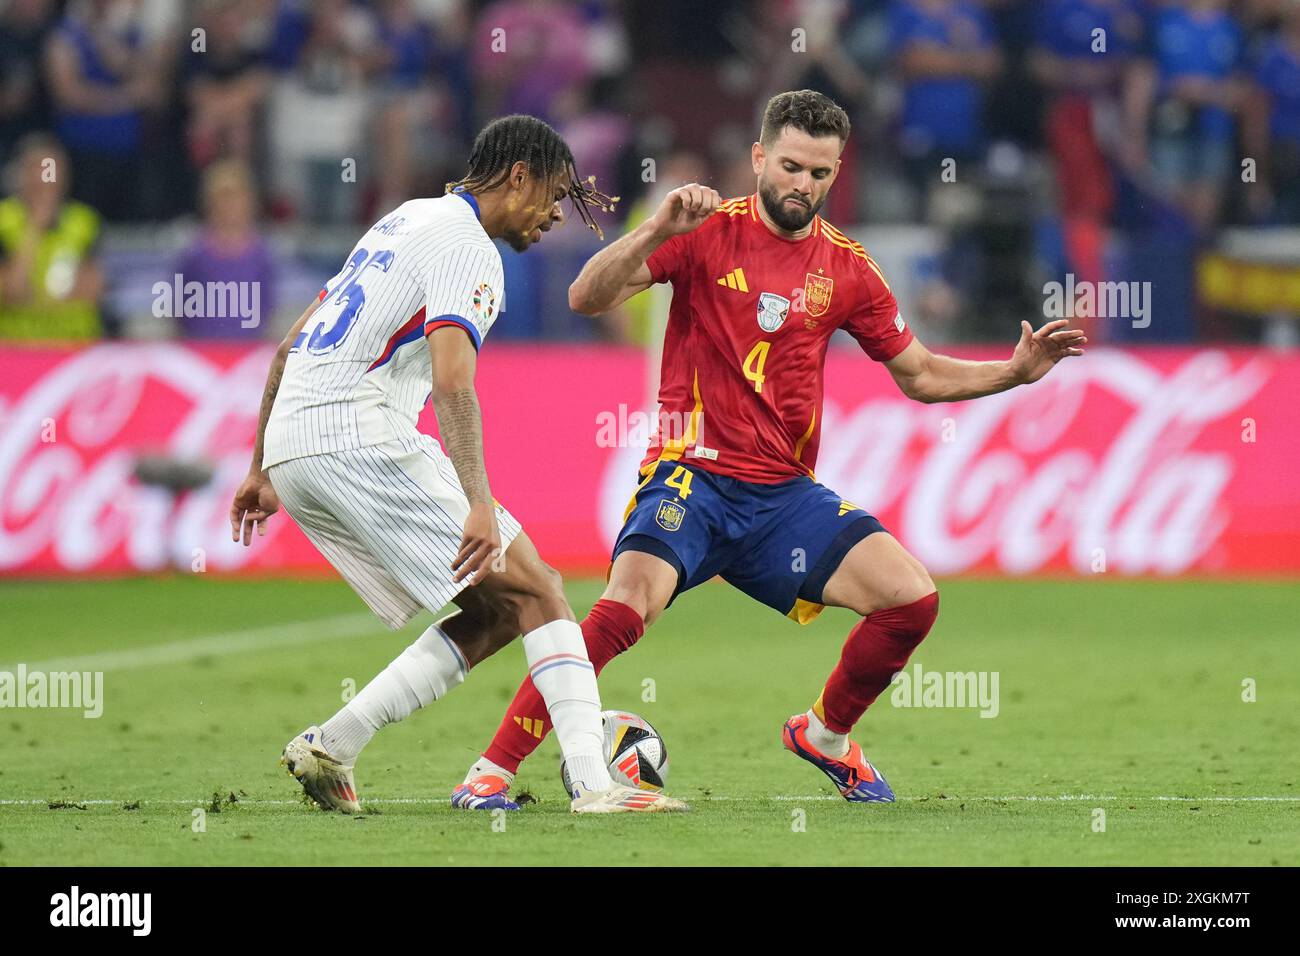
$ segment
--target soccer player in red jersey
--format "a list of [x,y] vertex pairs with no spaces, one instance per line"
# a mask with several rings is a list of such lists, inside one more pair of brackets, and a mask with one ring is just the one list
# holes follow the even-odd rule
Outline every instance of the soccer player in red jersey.
[[[1084,334],[1058,319],[1034,332],[1027,321],[1009,361],[972,362],[930,353],[910,331],[880,270],[863,248],[817,215],[837,174],[850,123],[844,111],[822,94],[807,90],[780,94],[768,103],[752,157],[757,193],[723,202],[714,190],[694,183],[672,191],[652,218],[593,257],[570,288],[570,305],[581,314],[601,314],[659,281],[674,284],[663,352],[659,427],[641,468],[641,480],[614,548],[608,586],[581,626],[595,670],[633,645],[676,595],[716,575],[799,623],[808,623],[826,604],[851,609],[862,617],[849,634],[840,659],[812,707],[784,724],[783,745],[827,774],[847,800],[858,802],[892,802],[894,792],[847,734],[928,633],[937,615],[938,593],[926,569],[869,514],[816,481],[813,472],[821,436],[822,371],[829,337],[842,327],[874,361],[883,363],[906,396],[925,403],[974,399],[1037,381],[1065,356],[1082,354]],[[451,797],[456,807],[515,809],[508,792],[515,771],[549,729],[543,700],[526,679],[489,747]]]

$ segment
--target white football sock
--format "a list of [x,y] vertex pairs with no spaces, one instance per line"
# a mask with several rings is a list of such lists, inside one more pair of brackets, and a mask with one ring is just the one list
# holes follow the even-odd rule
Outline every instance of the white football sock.
[[585,790],[605,790],[613,785],[603,753],[603,736],[600,702],[594,670],[588,658],[581,629],[577,623],[558,619],[526,634],[522,639],[533,683],[545,701],[571,782]]
[[460,651],[435,623],[424,632],[334,716],[321,725],[324,748],[342,762],[350,764],[380,728],[403,718],[442,697],[464,680],[469,666]]
[[826,727],[813,710],[808,710],[809,725],[806,735],[810,743],[826,756],[838,758],[847,755],[849,748],[848,735],[835,733]]

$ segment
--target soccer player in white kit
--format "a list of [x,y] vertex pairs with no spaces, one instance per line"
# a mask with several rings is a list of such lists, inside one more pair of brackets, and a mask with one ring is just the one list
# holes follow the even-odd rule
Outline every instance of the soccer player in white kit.
[[[433,624],[333,717],[300,733],[285,746],[282,763],[322,808],[358,812],[353,770],[356,757],[377,730],[446,695],[478,663],[521,634],[529,669],[555,725],[577,812],[686,810],[681,800],[615,785],[605,763],[597,681],[557,572],[544,563],[518,522],[492,497],[484,464],[480,410],[473,383],[478,349],[503,307],[503,265],[492,239],[500,238],[522,253],[564,218],[560,203],[567,195],[586,224],[596,228],[587,205],[610,209],[613,202],[577,178],[570,149],[551,127],[530,115],[495,119],[474,140],[467,176],[442,197],[409,200],[373,225],[279,346],[264,391],[252,464],[231,505],[232,536],[246,545],[281,505],[377,615],[395,630],[424,608],[435,612],[451,601],[461,609]],[[416,428],[418,413],[431,397],[446,451]],[[476,808],[485,800],[468,785],[458,788],[452,802]]]

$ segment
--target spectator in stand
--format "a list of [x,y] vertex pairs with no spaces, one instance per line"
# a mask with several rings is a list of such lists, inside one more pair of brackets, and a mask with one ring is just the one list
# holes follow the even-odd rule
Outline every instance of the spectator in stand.
[[375,122],[376,168],[380,170],[378,208],[386,211],[413,197],[417,166],[425,166],[433,149],[432,124],[435,112],[435,101],[429,78],[433,72],[435,50],[433,34],[428,24],[420,19],[412,0],[381,0],[377,5],[379,70],[376,80],[378,91]]
[[469,148],[480,127],[477,120],[471,45],[475,25],[474,14],[466,0],[445,0],[438,8],[431,22],[435,37],[435,85],[445,99],[447,131],[452,141],[447,148],[450,153],[449,175],[438,179],[440,183],[459,177]]
[[307,0],[257,0],[258,4],[266,13],[270,20],[267,42],[267,59],[272,69],[279,73],[290,72],[297,65],[302,48],[306,42],[311,26],[311,15]]
[[[686,150],[678,150],[669,154],[656,170],[656,176],[645,193],[628,207],[623,233],[629,233],[651,216],[670,191],[691,182],[710,183],[707,164],[701,156]],[[666,321],[666,309],[662,315],[657,315],[655,305],[659,298],[656,292],[630,298],[616,309],[597,317],[603,336],[611,340],[643,346],[657,345],[662,339],[661,321]],[[748,169],[750,182],[746,188],[752,188],[752,163]]]
[[590,40],[588,25],[577,6],[555,0],[499,0],[483,10],[476,27],[475,66],[481,118],[514,113],[528,113],[552,122],[557,121],[552,104],[592,78],[594,45]]
[[1257,51],[1270,41],[1277,33],[1293,0],[1235,0],[1232,6],[1244,35],[1247,51]]
[[[1029,64],[1032,75],[1044,86],[1048,94],[1043,127],[1055,171],[1066,252],[1071,269],[1084,281],[1104,281],[1103,257],[1106,234],[1116,196],[1110,157],[1117,144],[1120,84],[1141,31],[1140,21],[1123,0],[1048,0],[1040,10],[1036,44],[1031,51]],[[1080,317],[1091,340],[1098,341],[1101,331],[1088,317]]]
[[73,196],[98,210],[112,222],[136,217],[144,110],[159,103],[168,90],[149,69],[153,59],[146,54],[145,37],[133,3],[123,6],[113,0],[75,0],[48,39],[46,54],[47,75],[56,115],[56,130],[78,172]]
[[256,137],[269,84],[269,74],[263,53],[247,35],[246,25],[254,19],[255,7],[249,0],[203,0],[198,10],[198,20],[205,32],[204,50],[194,50],[187,33],[188,51],[184,83],[190,112],[187,135],[190,159],[195,167],[201,169],[223,155],[251,163],[256,153]]
[[8,159],[12,148],[24,135],[49,126],[49,96],[41,67],[41,60],[48,34],[56,21],[57,14],[53,0],[14,0],[6,5],[0,5],[0,164]]
[[599,189],[608,193],[619,194],[618,179],[624,151],[634,134],[629,112],[621,101],[622,88],[615,80],[605,78],[573,92],[565,100],[559,111],[562,115],[557,127],[577,158],[584,174],[594,176]]
[[1226,180],[1236,166],[1234,113],[1243,105],[1245,90],[1239,75],[1244,45],[1240,26],[1227,9],[1227,0],[1185,0],[1154,10],[1148,22],[1144,56],[1130,73],[1125,94],[1127,116],[1125,141],[1127,166],[1140,175],[1149,176],[1155,188],[1178,206],[1202,232],[1216,225]]
[[[861,7],[846,0],[802,0],[770,2],[758,6],[742,49],[750,52],[750,59],[764,74],[764,89],[779,90],[813,89],[830,97],[849,114],[857,135],[849,137],[840,158],[845,175],[838,177],[834,189],[829,193],[823,215],[832,222],[856,222],[866,211],[857,171],[865,164],[864,137],[866,109],[871,91],[871,80],[849,51],[845,41],[856,29],[854,18],[863,14]],[[805,29],[803,52],[791,55],[792,30],[798,28]]]
[[[438,195],[447,179],[461,175],[465,151],[462,132],[467,103],[467,61],[462,52],[440,43],[433,22],[424,18],[414,0],[382,0],[376,5],[378,41],[375,60],[375,167],[378,171],[377,210],[386,211],[417,195]],[[440,179],[432,174],[436,169],[446,174]]]
[[[354,221],[361,207],[359,183],[363,183],[367,129],[372,104],[366,78],[379,64],[374,20],[366,10],[346,0],[318,0],[308,8],[286,7],[294,16],[282,12],[278,38],[272,43],[273,56],[287,71],[274,82],[270,103],[269,135],[278,190],[291,201],[299,217],[314,222],[338,223]],[[292,40],[298,14],[306,17],[305,37],[300,44]]]
[[15,194],[0,201],[0,340],[70,341],[99,338],[102,328],[98,304],[103,290],[103,278],[95,255],[101,229],[99,215],[83,203],[67,199],[67,189],[72,173],[68,156],[56,139],[46,134],[34,133],[18,144],[11,171],[16,183]]
[[1257,183],[1245,185],[1251,210],[1257,217],[1289,225],[1300,225],[1300,1],[1288,0],[1279,35],[1266,41],[1260,53],[1254,72],[1254,84],[1246,116],[1244,140],[1247,154],[1257,162]]
[[940,180],[943,159],[954,159],[958,165],[981,158],[984,146],[982,124],[984,86],[996,77],[1002,69],[1002,61],[987,13],[973,0],[901,0],[892,12],[891,39],[904,89],[898,144],[910,177],[921,198],[928,198],[929,188]]
[[225,307],[220,314],[185,315],[180,308],[175,318],[179,332],[190,339],[259,339],[279,331],[271,327],[276,303],[276,270],[272,252],[258,229],[257,195],[248,166],[239,160],[229,159],[215,162],[205,172],[202,185],[203,230],[194,242],[177,260],[172,273],[163,279],[171,284],[178,274],[182,285],[197,281],[206,289],[234,283],[241,303],[257,306],[246,315]]
[[[741,49],[757,51],[769,67],[764,78],[765,87],[776,89],[795,89],[810,88],[825,92],[841,105],[863,103],[871,91],[870,79],[846,46],[845,38],[856,31],[855,19],[863,15],[862,5],[848,0],[770,0],[756,6]],[[801,56],[790,56],[794,28],[803,28]]]

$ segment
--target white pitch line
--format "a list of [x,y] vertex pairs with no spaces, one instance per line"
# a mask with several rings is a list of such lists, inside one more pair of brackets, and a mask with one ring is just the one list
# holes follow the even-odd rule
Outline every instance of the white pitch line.
[[[1300,796],[1176,796],[1160,795],[1127,797],[1079,794],[1061,795],[947,796],[943,798],[928,796],[906,796],[899,798],[900,802],[1094,802],[1098,801],[1169,802],[1300,802]],[[195,800],[167,799],[163,800],[93,799],[77,799],[59,798],[55,801],[86,806],[123,804],[191,806],[210,804],[212,799],[206,797]],[[780,795],[765,797],[718,796],[685,798],[697,802],[741,802],[759,800],[786,802],[837,801],[841,798],[825,794],[811,795]],[[443,805],[448,800],[425,798],[376,798],[365,800],[364,804],[385,805]],[[239,798],[234,805],[269,806],[302,804],[302,799],[267,799]],[[0,799],[0,806],[46,806],[52,801],[44,799]],[[230,806],[222,798],[222,806]]]
[[[156,645],[24,663],[27,671],[112,671],[189,662],[197,658],[226,656],[274,647],[279,648],[388,631],[378,619],[369,614],[349,614],[326,618],[273,625],[196,637]],[[0,665],[0,671],[14,672],[18,664]]]
[[[1300,802],[1300,796],[1170,796],[1164,795],[1136,796],[1067,795],[1055,796],[1012,795],[1000,797],[979,797],[970,799],[997,801],[1089,801],[1093,800],[1110,801],[1141,800],[1179,802]],[[962,798],[945,797],[949,800]]]
[[[1065,795],[1041,795],[965,796],[947,795],[943,797],[933,796],[905,796],[897,799],[905,801],[920,802],[938,801],[947,802],[1006,802],[1127,801],[1208,802],[1300,802],[1300,796],[1172,796],[1166,795],[1128,796],[1069,794]],[[781,801],[816,799],[834,800],[839,798],[823,795],[818,797],[775,796],[766,799]],[[742,800],[751,798],[735,797],[716,797],[704,799],[723,800]]]

